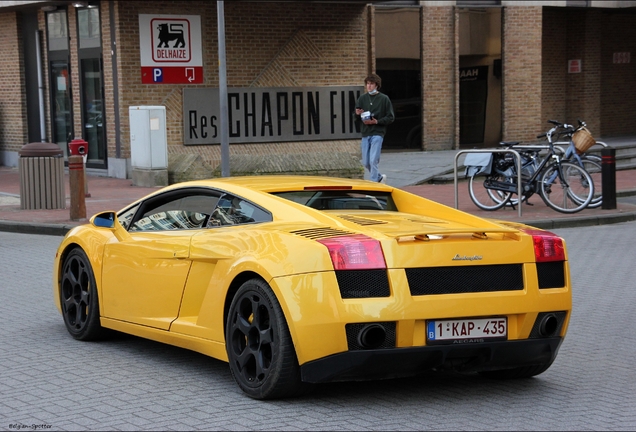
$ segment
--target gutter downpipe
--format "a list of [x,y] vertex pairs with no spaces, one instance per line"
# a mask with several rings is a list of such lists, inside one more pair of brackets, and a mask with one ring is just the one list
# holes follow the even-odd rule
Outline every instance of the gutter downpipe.
[[217,1],[218,39],[219,73],[219,97],[220,111],[221,157],[222,177],[230,177],[229,147],[229,130],[228,107],[228,96],[226,72],[225,28],[224,15],[224,1]]
[[40,34],[39,30],[35,30],[36,53],[37,69],[39,105],[40,122],[40,126],[41,142],[46,142],[46,129],[44,107],[44,93],[42,71],[41,51],[40,40]]

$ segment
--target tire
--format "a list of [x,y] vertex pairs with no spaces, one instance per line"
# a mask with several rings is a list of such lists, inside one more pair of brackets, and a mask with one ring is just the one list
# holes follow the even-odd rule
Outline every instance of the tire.
[[546,371],[554,361],[551,361],[546,364],[535,365],[515,368],[490,371],[485,371],[479,372],[479,374],[488,378],[500,380],[529,378],[540,374]]
[[586,157],[582,157],[581,160],[583,167],[588,173],[592,178],[594,185],[594,195],[591,201],[587,208],[596,208],[602,205],[602,167],[600,163],[595,160],[591,158]]
[[[512,194],[505,192],[488,189],[488,193],[492,200],[497,202],[501,202],[502,200],[506,200],[506,195],[511,197],[506,201],[505,205],[509,207],[516,207],[519,202],[519,198],[512,198]],[[523,203],[527,202],[528,197],[524,195],[522,198]],[[512,182],[509,178],[508,180]]]
[[559,165],[555,163],[547,167],[540,176],[539,180],[540,186],[540,194],[546,205],[557,211],[570,214],[578,212],[586,208],[593,198],[594,190],[594,185],[591,176],[580,166],[567,162],[561,162],[561,176],[559,172]]
[[257,399],[273,399],[296,396],[306,390],[300,378],[300,370],[291,337],[280,305],[270,287],[261,279],[251,279],[244,283],[238,290],[230,305],[226,326],[226,346],[231,374],[238,385],[248,396]]
[[62,277],[60,285],[60,300],[64,322],[68,331],[73,338],[84,341],[90,341],[100,339],[105,332],[100,323],[99,301],[94,274],[89,260],[84,251],[78,247],[69,252],[64,261],[62,269]]
[[500,181],[504,181],[505,177],[496,175],[485,176],[471,175],[468,185],[470,198],[476,206],[483,210],[490,211],[498,210],[507,204],[512,194],[508,192],[502,192],[486,188],[484,184],[487,180]]

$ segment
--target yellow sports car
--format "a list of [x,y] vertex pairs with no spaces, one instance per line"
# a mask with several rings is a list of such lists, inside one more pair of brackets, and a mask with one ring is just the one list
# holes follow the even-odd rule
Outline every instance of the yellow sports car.
[[432,369],[475,371],[494,378],[530,377],[544,372],[552,363],[565,336],[571,312],[570,274],[564,240],[552,233],[520,224],[479,218],[384,184],[359,180],[302,176],[254,176],[186,182],[165,187],[118,212],[103,212],[92,217],[90,223],[70,230],[57,251],[53,272],[54,298],[69,332],[77,340],[97,340],[106,328],[186,348],[229,362],[230,370],[239,387],[252,398],[267,399],[297,395],[313,383],[406,376]]

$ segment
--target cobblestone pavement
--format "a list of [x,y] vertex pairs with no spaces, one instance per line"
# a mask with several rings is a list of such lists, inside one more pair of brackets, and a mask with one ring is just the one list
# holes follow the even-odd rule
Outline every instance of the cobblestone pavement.
[[227,364],[196,353],[120,334],[98,343],[81,343],[70,338],[52,301],[51,266],[60,237],[0,232],[0,365],[0,430],[202,430],[636,430],[636,335],[633,316],[636,292],[633,288],[636,268],[633,264],[636,221],[620,224],[554,230],[566,239],[569,249],[574,289],[574,311],[567,337],[552,368],[534,379],[515,381],[494,381],[475,376],[432,372],[415,378],[359,383],[338,383],[319,386],[308,396],[291,400],[259,402],[245,397],[233,382]]

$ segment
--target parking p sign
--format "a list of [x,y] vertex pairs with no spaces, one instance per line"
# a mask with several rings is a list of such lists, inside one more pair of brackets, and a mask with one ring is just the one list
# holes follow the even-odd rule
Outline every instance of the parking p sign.
[[203,83],[202,53],[200,16],[157,15],[139,14],[141,72],[142,84],[196,84]]

